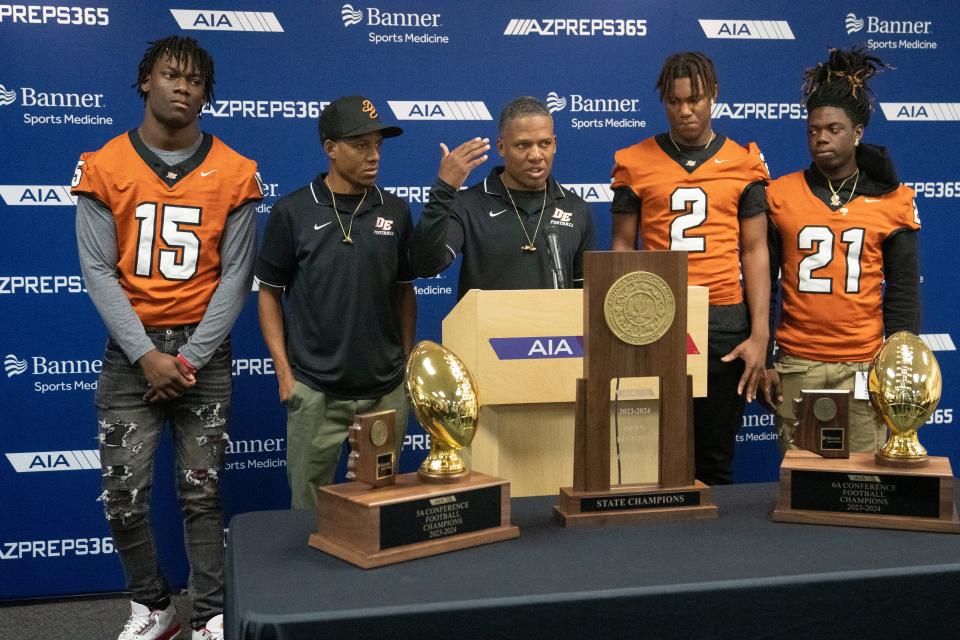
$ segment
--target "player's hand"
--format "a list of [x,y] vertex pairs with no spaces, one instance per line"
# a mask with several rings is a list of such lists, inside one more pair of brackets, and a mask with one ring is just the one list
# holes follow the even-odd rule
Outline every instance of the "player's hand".
[[766,379],[762,386],[761,402],[771,410],[775,412],[778,406],[783,400],[781,381],[778,373],[775,368],[766,369]]
[[187,368],[176,357],[153,349],[137,360],[147,379],[149,388],[142,399],[148,402],[159,402],[176,398],[180,396],[190,387],[197,383],[192,373],[187,376],[181,371],[181,367]]
[[439,143],[442,154],[438,177],[453,188],[458,189],[463,185],[472,170],[488,159],[486,153],[490,148],[489,139],[477,137],[465,142],[451,151],[444,143]]
[[738,394],[744,395],[748,403],[757,397],[757,388],[765,377],[765,362],[767,342],[766,338],[752,336],[746,340],[742,342],[733,350],[720,359],[724,362],[731,362],[737,358],[744,359],[745,368],[738,385]]
[[296,381],[292,373],[292,369],[289,366],[281,368],[277,368],[276,372],[279,388],[279,395],[281,402],[285,404],[289,401],[293,394]]

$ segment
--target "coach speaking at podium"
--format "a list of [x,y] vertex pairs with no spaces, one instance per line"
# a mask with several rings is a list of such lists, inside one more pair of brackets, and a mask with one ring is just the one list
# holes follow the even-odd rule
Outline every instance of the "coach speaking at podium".
[[471,289],[534,289],[583,287],[583,252],[593,247],[593,224],[589,205],[554,179],[551,172],[557,146],[551,113],[543,103],[531,97],[520,97],[511,102],[501,111],[496,146],[505,164],[494,168],[484,180],[463,191],[459,191],[472,170],[487,161],[488,139],[473,138],[451,151],[441,142],[442,157],[437,179],[432,187],[430,199],[414,232],[410,247],[410,259],[413,270],[422,278],[435,275],[454,262],[459,253],[463,255],[458,288],[458,300]]

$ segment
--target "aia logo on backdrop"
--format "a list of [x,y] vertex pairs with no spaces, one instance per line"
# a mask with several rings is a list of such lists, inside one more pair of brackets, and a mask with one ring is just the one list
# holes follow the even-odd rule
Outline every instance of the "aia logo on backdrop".
[[25,452],[5,453],[6,457],[17,473],[87,470],[100,470],[100,459],[98,450],[72,450],[68,451]]
[[435,101],[427,100],[405,101],[395,101],[391,100],[387,102],[397,120],[462,120],[489,121],[493,118],[483,101]]
[[700,19],[699,23],[707,39],[750,39],[773,40],[794,40],[795,37],[787,21],[774,20]]
[[879,103],[885,118],[889,121],[960,121],[960,103]]
[[605,203],[612,202],[613,195],[611,187],[609,183],[583,183],[579,184],[564,184],[563,187],[572,192],[588,203]]
[[63,185],[0,185],[0,197],[7,206],[75,206],[78,198],[69,193],[70,187]]
[[186,30],[211,30],[257,32],[284,32],[283,28],[273,12],[175,9],[169,9],[181,29]]

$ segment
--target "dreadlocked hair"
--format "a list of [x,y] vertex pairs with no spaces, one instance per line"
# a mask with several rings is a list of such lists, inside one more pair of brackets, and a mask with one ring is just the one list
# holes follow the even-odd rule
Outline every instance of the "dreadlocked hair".
[[867,83],[882,69],[893,69],[861,46],[856,46],[848,50],[830,48],[828,61],[820,63],[805,71],[802,90],[808,112],[818,107],[831,106],[843,109],[854,124],[868,125],[873,106],[872,93]]
[[714,64],[705,54],[698,52],[685,52],[672,55],[665,61],[654,89],[659,91],[661,103],[668,101],[674,98],[674,80],[681,78],[690,78],[692,92],[694,99],[698,100],[705,95],[712,98],[717,82],[717,78]]
[[145,100],[147,95],[142,90],[141,85],[151,74],[155,65],[167,56],[182,66],[187,67],[193,66],[203,79],[204,100],[208,103],[213,102],[214,76],[214,62],[209,53],[199,45],[195,39],[189,37],[171,36],[164,39],[148,43],[149,47],[145,53],[139,65],[136,87],[139,96]]

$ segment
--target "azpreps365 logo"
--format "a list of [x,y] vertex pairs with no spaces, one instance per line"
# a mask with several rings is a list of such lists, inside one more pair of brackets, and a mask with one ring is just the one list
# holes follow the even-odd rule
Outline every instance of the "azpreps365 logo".
[[345,27],[353,26],[362,22],[364,13],[362,9],[356,9],[350,4],[343,4],[341,11],[341,17]]
[[848,13],[845,19],[845,26],[847,34],[851,34],[862,31],[864,27],[864,20],[859,18],[853,13]]
[[546,102],[549,112],[554,113],[560,111],[566,108],[567,104],[566,98],[557,94],[556,92],[552,91],[547,94]]
[[7,354],[4,359],[4,369],[8,378],[20,375],[26,372],[28,365],[26,360],[20,359],[15,354]]

